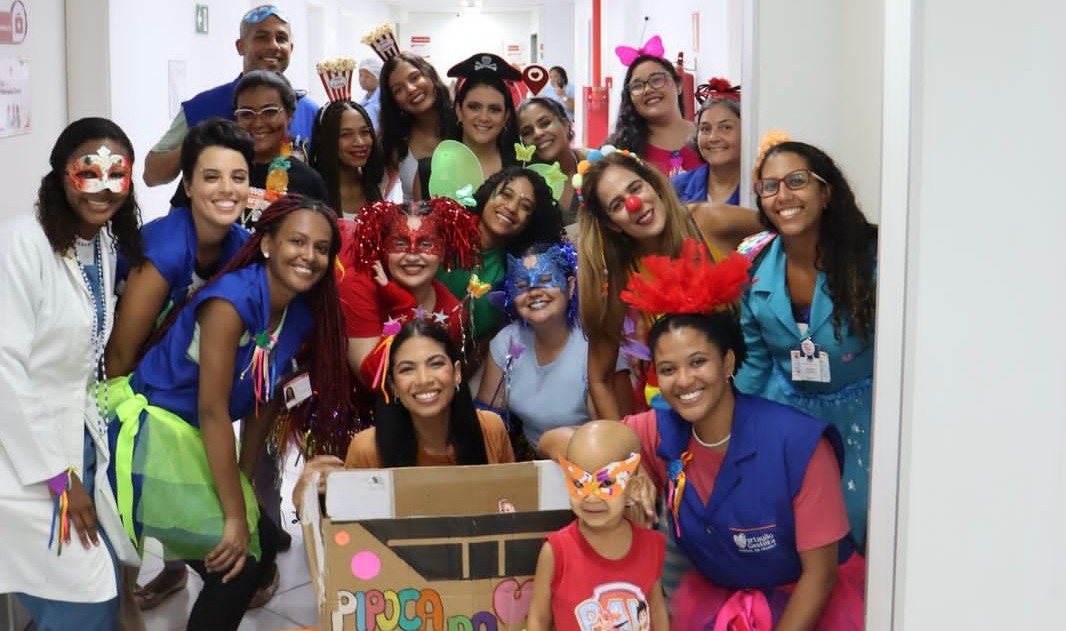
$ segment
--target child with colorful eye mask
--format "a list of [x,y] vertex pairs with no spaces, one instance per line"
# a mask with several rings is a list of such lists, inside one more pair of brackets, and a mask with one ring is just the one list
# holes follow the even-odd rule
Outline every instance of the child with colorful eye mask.
[[627,502],[636,487],[634,478],[640,465],[640,442],[633,430],[616,421],[593,421],[578,428],[569,441],[565,457],[558,458],[566,477],[576,521],[549,536],[540,552],[535,575],[532,601],[526,627],[530,631],[558,630],[629,629],[636,631],[663,630],[668,628],[668,616],[660,581],[665,545],[664,535],[630,522],[625,515]]
[[[478,394],[478,404],[498,412],[513,427],[520,424],[525,437],[534,450],[543,432],[559,427],[580,425],[597,416],[588,397],[587,360],[588,344],[577,317],[576,273],[577,255],[572,244],[535,244],[518,257],[507,255],[507,273],[504,279],[504,310],[515,319],[495,336],[490,343],[491,360],[486,362]],[[624,358],[620,358],[615,368],[615,387],[620,397],[630,390],[628,367]]]

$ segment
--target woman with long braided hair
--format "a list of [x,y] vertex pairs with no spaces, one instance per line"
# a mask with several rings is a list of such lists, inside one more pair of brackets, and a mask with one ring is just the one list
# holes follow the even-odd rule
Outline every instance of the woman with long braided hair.
[[[290,406],[290,425],[309,451],[343,453],[347,446],[348,372],[345,368],[344,335],[332,266],[341,243],[335,213],[321,202],[288,195],[268,206],[256,224],[257,231],[227,265],[171,313],[149,342],[149,347],[132,375],[111,379],[103,399],[109,415],[109,440],[113,457],[109,470],[126,534],[137,544],[147,535],[160,540],[169,554],[179,555],[202,576],[205,584],[189,617],[188,628],[236,629],[257,587],[276,579],[277,530],[272,521],[260,514],[248,479],[282,405]],[[276,392],[301,390],[310,393],[313,386],[316,396],[283,402]],[[239,459],[231,420],[246,419]],[[299,356],[309,358],[307,372],[292,369]]]

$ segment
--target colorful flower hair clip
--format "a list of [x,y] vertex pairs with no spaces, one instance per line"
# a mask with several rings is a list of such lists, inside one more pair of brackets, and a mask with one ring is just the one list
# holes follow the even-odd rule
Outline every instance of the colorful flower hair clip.
[[791,140],[790,136],[784,130],[774,129],[766,132],[760,141],[757,155],[753,169],[753,182],[757,180],[763,162],[768,151],[778,145]]

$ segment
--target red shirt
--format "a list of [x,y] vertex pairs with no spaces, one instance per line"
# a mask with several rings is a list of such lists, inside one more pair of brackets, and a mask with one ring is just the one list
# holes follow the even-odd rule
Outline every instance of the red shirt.
[[665,538],[662,533],[631,524],[633,535],[632,543],[625,557],[615,560],[605,558],[595,551],[580,533],[578,522],[574,521],[564,528],[547,536],[555,560],[551,588],[551,604],[555,631],[651,631],[649,599],[661,575],[665,551]]
[[643,159],[654,166],[669,178],[684,172],[693,170],[704,164],[701,156],[686,145],[676,151],[667,150],[648,144]]
[[[369,338],[381,336],[384,325],[391,317],[405,322],[414,317],[417,304],[413,296],[394,282],[382,287],[373,278],[372,274],[348,269],[339,283],[338,291],[344,317],[346,336],[352,338]],[[435,295],[434,308],[426,313],[425,317],[434,320],[446,328],[457,345],[461,346],[463,326],[466,319],[465,309],[459,300],[455,298],[443,284],[433,279],[432,284]]]

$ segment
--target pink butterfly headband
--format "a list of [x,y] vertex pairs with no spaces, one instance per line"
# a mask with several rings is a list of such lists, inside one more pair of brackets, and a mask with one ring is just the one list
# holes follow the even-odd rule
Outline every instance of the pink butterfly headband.
[[627,67],[631,65],[637,58],[643,55],[647,55],[657,57],[664,57],[665,51],[660,35],[654,35],[642,46],[637,49],[627,46],[616,46],[615,52],[622,64]]

